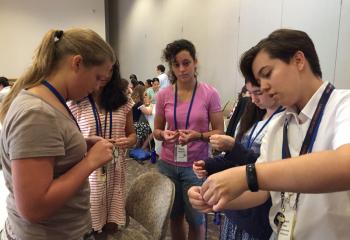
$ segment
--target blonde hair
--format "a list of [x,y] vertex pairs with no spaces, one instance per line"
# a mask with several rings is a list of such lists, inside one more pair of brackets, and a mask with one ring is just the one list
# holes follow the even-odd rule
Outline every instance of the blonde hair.
[[86,67],[99,66],[109,60],[114,64],[116,61],[116,57],[113,50],[110,45],[106,42],[95,32],[89,29],[73,28],[66,31],[56,30],[49,30],[43,38],[34,55],[32,64],[26,72],[16,81],[11,90],[2,103],[0,111],[0,121],[3,121],[11,104],[14,99],[22,89],[27,89],[41,84],[45,78],[58,68],[60,61],[65,57],[69,55],[82,55],[83,63]]

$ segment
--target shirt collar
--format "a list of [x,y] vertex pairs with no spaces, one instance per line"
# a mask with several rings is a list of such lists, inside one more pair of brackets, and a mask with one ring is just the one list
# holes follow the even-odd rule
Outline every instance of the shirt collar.
[[296,108],[297,107],[288,107],[286,110],[286,115],[288,116],[292,116],[295,118],[296,122],[301,124],[307,121],[307,120],[311,120],[316,109],[319,101],[328,83],[329,82],[323,82],[321,86],[319,88],[313,95],[304,107],[300,112],[298,115]]

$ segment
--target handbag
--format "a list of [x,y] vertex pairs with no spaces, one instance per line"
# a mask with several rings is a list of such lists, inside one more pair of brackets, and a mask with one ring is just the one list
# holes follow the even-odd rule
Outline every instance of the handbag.
[[129,156],[131,157],[135,159],[135,160],[142,161],[146,160],[151,158],[151,152],[148,151],[141,148],[135,148],[131,150],[130,149]]

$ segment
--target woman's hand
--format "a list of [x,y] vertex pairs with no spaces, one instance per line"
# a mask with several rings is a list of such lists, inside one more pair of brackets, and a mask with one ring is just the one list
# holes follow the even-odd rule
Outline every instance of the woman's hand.
[[205,202],[209,205],[213,206],[213,211],[219,211],[225,209],[226,204],[240,196],[244,191],[248,190],[246,179],[245,166],[241,166],[228,169],[215,174],[210,175],[203,184],[201,190],[201,194]]
[[197,177],[197,178],[202,179],[208,175],[207,171],[205,169],[205,161],[201,160],[197,161],[196,160],[193,164],[193,170]]
[[194,140],[200,139],[201,134],[198,132],[193,130],[189,130],[185,129],[187,130],[179,130],[180,135],[179,136],[179,144],[184,145],[185,145]]
[[212,207],[205,202],[201,194],[201,187],[199,186],[192,186],[188,191],[188,195],[190,203],[191,203],[192,207],[201,212],[205,213],[212,212]]
[[230,151],[233,147],[235,143],[235,139],[230,136],[226,135],[215,134],[211,136],[210,135],[209,141],[210,139],[210,143],[213,149],[222,152],[226,152]]
[[114,146],[111,142],[105,139],[96,142],[90,149],[87,153],[86,157],[85,158],[88,162],[92,169],[93,170],[94,170],[100,167],[111,160],[112,160],[113,156],[113,152]]
[[120,137],[122,138],[118,138],[114,139],[114,143],[118,148],[125,149],[131,146],[132,146],[134,141],[131,139],[127,137]]
[[165,130],[161,132],[161,134],[165,142],[170,143],[174,143],[178,140],[179,134],[179,132],[177,131]]

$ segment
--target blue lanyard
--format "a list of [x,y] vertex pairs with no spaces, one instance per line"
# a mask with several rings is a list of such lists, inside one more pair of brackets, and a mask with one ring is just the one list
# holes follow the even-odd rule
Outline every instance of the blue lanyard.
[[[317,134],[325,108],[330,96],[334,89],[334,86],[331,84],[329,82],[321,97],[319,101],[316,109],[311,120],[311,122],[305,137],[299,154],[301,155],[312,152],[313,147]],[[292,157],[291,156],[289,148],[287,132],[288,130],[288,119],[285,120],[283,131],[282,153],[282,157],[283,159],[288,158]]]
[[[188,128],[190,115],[196,92],[197,86],[197,80],[196,82],[193,91],[192,96],[189,107],[187,115],[185,129],[187,129]],[[175,84],[175,91],[174,108],[174,120],[175,130],[177,130],[178,129],[177,124],[177,117],[176,113],[177,103],[177,99],[178,91],[177,84]]]
[[281,112],[285,110],[282,106],[281,106],[277,108],[264,124],[260,129],[257,134],[256,134],[253,139],[253,134],[258,124],[258,122],[255,123],[250,133],[247,144],[246,143],[246,148],[249,149],[251,148],[256,139],[261,133],[263,130],[269,123],[276,114]]
[[69,108],[66,103],[66,101],[63,97],[57,90],[57,89],[52,86],[48,81],[45,80],[41,83],[45,86],[53,93],[60,102],[66,109],[76,124],[80,132],[80,128],[78,123],[76,119]]
[[[105,138],[106,134],[107,122],[107,116],[108,112],[106,112],[105,118],[104,133],[102,133],[102,126],[99,114],[94,100],[91,94],[90,96],[89,94],[88,98],[90,102],[95,120],[96,128],[96,135]],[[112,137],[112,111],[109,112],[110,124],[109,135],[109,139],[113,138]]]
[[[325,108],[330,96],[334,89],[334,86],[331,84],[329,82],[321,97],[319,101],[316,109],[311,120],[310,124],[304,139],[299,155],[304,155],[304,154],[312,152],[313,147],[317,134],[324,112]],[[288,119],[286,119],[284,125],[283,130],[282,153],[282,157],[283,159],[291,157],[288,140]],[[281,192],[281,206],[284,206],[284,192]],[[300,194],[298,192],[295,203],[295,208],[297,208]]]

